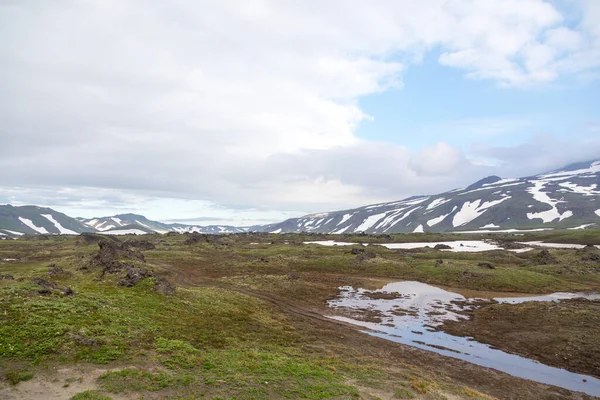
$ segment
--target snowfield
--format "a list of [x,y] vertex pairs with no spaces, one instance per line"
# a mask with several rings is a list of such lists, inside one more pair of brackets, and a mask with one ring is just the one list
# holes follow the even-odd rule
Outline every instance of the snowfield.
[[481,203],[480,199],[470,202],[468,201],[464,203],[460,211],[457,212],[453,219],[453,226],[457,227],[465,225],[477,218],[481,215],[488,209],[501,203],[511,198],[510,196],[506,196],[501,199],[493,201]]
[[76,232],[63,227],[59,222],[55,220],[53,216],[50,214],[41,214],[41,216],[47,219],[58,229],[60,234],[77,235],[78,233]]
[[549,197],[547,193],[542,191],[547,182],[542,181],[533,181],[534,185],[535,186],[527,188],[527,191],[532,194],[533,198],[537,201],[547,204],[552,207],[550,210],[534,213],[527,213],[527,219],[542,219],[543,223],[548,223],[558,219],[560,221],[573,215],[572,211],[565,211],[562,215],[558,210],[556,206],[561,200],[555,200]]
[[379,213],[381,214],[372,215],[367,218],[362,224],[355,229],[355,232],[363,232],[367,230],[377,223],[380,220],[384,218],[387,213]]
[[144,231],[137,229],[126,229],[122,230],[117,230],[107,231],[103,232],[103,234],[114,235],[126,235],[130,234],[143,235],[148,233]]
[[49,232],[43,227],[39,227],[34,224],[31,220],[25,218],[19,217],[17,218],[24,224],[30,228],[41,234],[49,234]]

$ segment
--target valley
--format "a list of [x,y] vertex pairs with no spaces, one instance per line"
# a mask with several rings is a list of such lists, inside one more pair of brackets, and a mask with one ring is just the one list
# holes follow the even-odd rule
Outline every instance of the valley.
[[[36,236],[0,241],[0,367],[1,371],[0,397],[10,399],[38,399],[51,392],[54,398],[101,398],[124,399],[240,398],[489,399],[586,399],[597,395],[594,382],[600,375],[596,361],[598,319],[594,317],[599,300],[568,300],[555,303],[526,301],[518,304],[496,303],[499,297],[532,297],[558,292],[598,294],[600,284],[600,232],[594,229],[513,234],[445,234],[351,235],[243,233],[227,235],[181,234],[175,233],[113,236],[94,233],[78,235]],[[413,297],[415,290],[382,290],[389,284],[414,281],[442,288],[468,298],[496,298],[460,312],[463,317],[436,327],[455,337],[471,336],[502,351],[586,376],[575,388],[556,380],[550,384],[524,379],[496,368],[442,355],[438,349],[413,343],[396,343],[380,336],[376,329],[364,334],[365,327],[333,316],[380,323],[383,315],[359,308],[338,313],[330,304],[349,288],[363,288],[386,303],[399,295]],[[435,244],[459,241],[494,246],[483,251],[461,251],[460,245],[434,249]],[[329,245],[305,243],[334,241],[347,245]],[[416,341],[427,342],[427,336],[414,334]],[[521,252],[509,251],[526,246],[531,249]],[[552,247],[541,247],[538,242],[553,243]],[[410,318],[410,308],[403,311]]]

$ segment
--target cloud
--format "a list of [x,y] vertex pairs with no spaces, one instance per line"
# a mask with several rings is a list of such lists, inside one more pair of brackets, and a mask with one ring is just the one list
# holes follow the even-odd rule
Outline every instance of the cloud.
[[107,0],[98,2],[49,1],[3,2],[0,6],[0,144],[0,182],[16,202],[24,198],[48,201],[54,189],[56,201],[80,209],[96,195],[108,197],[89,206],[98,210],[153,198],[177,199],[195,204],[186,211],[200,216],[223,207],[229,210],[279,210],[283,213],[345,207],[449,188],[487,171],[472,163],[457,149],[443,143],[418,151],[387,143],[364,142],[355,136],[356,127],[369,116],[358,106],[361,97],[403,87],[403,72],[428,53],[439,54],[439,64],[461,70],[468,78],[489,79],[494,85],[525,86],[551,81],[569,74],[591,75],[597,66],[600,33],[592,17],[598,13],[597,1],[581,2],[586,11],[576,25],[570,26],[552,4],[541,0],[383,1],[372,3],[353,1],[180,1],[176,2]]

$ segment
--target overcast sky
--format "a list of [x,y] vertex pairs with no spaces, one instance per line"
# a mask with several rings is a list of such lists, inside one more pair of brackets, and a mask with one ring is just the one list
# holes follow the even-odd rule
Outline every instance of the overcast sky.
[[334,0],[170,0],[0,0],[0,203],[46,205],[73,216],[91,217],[127,212],[141,213],[152,219],[243,225],[271,222],[308,213],[348,208],[420,194],[436,193],[469,184],[489,174],[514,177],[546,171],[576,161],[600,158],[600,4],[599,0],[386,0],[370,1]]

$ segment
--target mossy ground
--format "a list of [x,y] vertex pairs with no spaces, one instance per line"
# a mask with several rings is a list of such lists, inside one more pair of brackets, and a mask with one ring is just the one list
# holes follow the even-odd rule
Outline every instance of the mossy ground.
[[[478,254],[419,251],[392,251],[378,245],[370,248],[378,256],[362,262],[346,248],[300,244],[311,236],[241,235],[209,237],[208,241],[186,244],[187,235],[147,235],[157,248],[144,252],[147,267],[179,285],[174,295],[167,296],[155,290],[155,278],[146,278],[133,287],[117,286],[117,278],[92,268],[82,269],[99,247],[94,243],[87,244],[81,237],[52,237],[47,240],[0,241],[0,258],[14,258],[18,261],[0,262],[0,274],[11,274],[16,280],[0,280],[0,366],[5,381],[55,365],[82,363],[111,367],[95,381],[95,392],[77,394],[81,399],[132,393],[150,398],[304,398],[309,399],[382,397],[371,393],[386,393],[393,398],[444,398],[444,393],[459,398],[486,398],[480,385],[471,386],[443,372],[445,367],[423,368],[423,361],[387,359],[361,348],[362,336],[334,330],[297,313],[287,312],[284,305],[302,306],[305,310],[322,311],[325,299],[337,295],[337,287],[346,284],[368,284],[374,280],[409,279],[464,288],[538,293],[557,290],[594,289],[600,286],[600,273],[576,251],[552,251],[558,262],[554,265],[538,265],[534,253],[491,252]],[[31,278],[42,278],[73,289],[75,295],[66,295],[57,289],[43,295]],[[54,263],[68,272],[62,276],[49,277],[49,263]],[[356,236],[343,239],[380,243],[390,238]],[[496,270],[485,270],[476,265],[482,261],[494,263]],[[447,235],[433,235],[427,239],[448,240]],[[434,265],[440,257],[446,262],[440,268]]]

